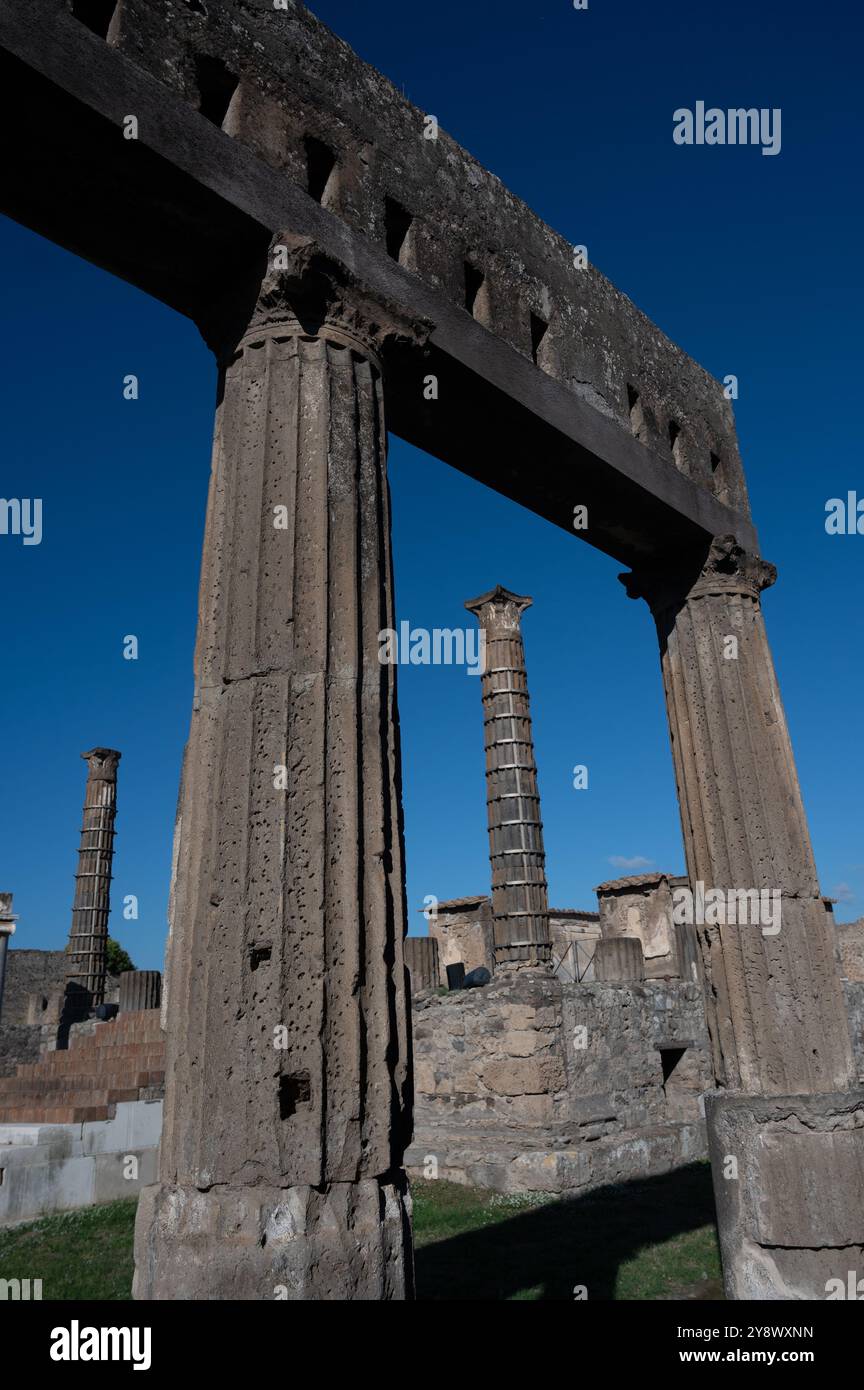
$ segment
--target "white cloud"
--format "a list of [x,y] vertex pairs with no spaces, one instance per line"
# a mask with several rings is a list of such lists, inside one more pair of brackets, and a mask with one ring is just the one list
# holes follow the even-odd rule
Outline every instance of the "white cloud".
[[650,867],[655,861],[641,856],[635,856],[630,858],[618,855],[609,856],[608,862],[618,868],[632,870]]
[[845,882],[841,882],[833,887],[830,891],[829,896],[836,899],[840,902],[851,902],[855,900],[855,894],[851,887]]

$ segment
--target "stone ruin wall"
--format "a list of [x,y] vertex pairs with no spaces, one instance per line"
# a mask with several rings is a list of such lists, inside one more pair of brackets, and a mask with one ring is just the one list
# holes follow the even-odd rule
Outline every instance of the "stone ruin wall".
[[624,878],[601,884],[596,889],[600,913],[600,934],[605,938],[635,937],[641,942],[646,979],[669,978],[681,975],[672,915],[674,888],[688,880],[657,873],[638,878]]
[[[598,886],[599,912],[550,912],[554,974],[527,979],[499,972],[485,989],[437,994],[422,992],[413,999],[415,1086],[415,1139],[408,1156],[409,1171],[420,1176],[433,1156],[439,1177],[510,1191],[570,1191],[669,1169],[706,1154],[702,1093],[713,1087],[701,986],[692,982],[689,946],[682,965],[682,930],[672,924],[672,890],[687,879],[652,873]],[[446,985],[446,963],[493,969],[489,898],[442,902],[428,929],[439,950],[440,986]],[[864,1073],[864,923],[837,927],[837,946],[844,970],[847,1007],[859,1075]],[[643,950],[646,978],[642,983],[595,983],[590,960],[597,940],[637,939]],[[567,949],[576,942],[588,969],[575,983],[566,972]],[[576,1048],[578,1028],[584,1027],[587,1047]]]
[[[670,1168],[707,1154],[699,1096],[711,1083],[701,992],[694,985],[653,982],[638,985],[564,984],[550,975],[516,973],[499,975],[486,989],[420,996],[414,1000],[415,1136],[408,1158],[409,1171],[421,1176],[430,1153],[436,1158],[438,1177],[511,1191],[570,1191]],[[664,1052],[669,1075],[664,1079]]]
[[837,940],[841,964],[841,970],[844,978],[851,982],[864,983],[864,917],[854,922],[846,924],[837,924]]
[[[13,1075],[18,1065],[38,1060],[43,1052],[55,1049],[69,961],[66,951],[12,948],[7,955],[7,965],[0,1026],[0,1076]],[[117,1003],[120,978],[109,974],[106,978],[105,999],[106,1003]]]
[[8,951],[6,977],[2,1007],[2,1025],[30,1025],[41,1021],[35,1014],[39,1002],[63,991],[69,962],[64,950],[42,950],[13,948]]

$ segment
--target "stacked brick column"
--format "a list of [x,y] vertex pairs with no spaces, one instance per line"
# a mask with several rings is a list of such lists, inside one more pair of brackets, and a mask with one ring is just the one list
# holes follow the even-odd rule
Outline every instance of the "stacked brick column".
[[496,965],[539,965],[549,962],[551,954],[544,844],[523,645],[520,626],[521,614],[533,600],[500,587],[464,604],[475,615],[485,633],[485,666],[482,678],[489,838],[492,879],[493,937]]
[[112,749],[95,748],[81,755],[88,765],[88,769],[71,929],[67,949],[69,964],[67,979],[75,994],[97,1006],[104,1001],[108,931],[116,809],[117,769],[122,754]]

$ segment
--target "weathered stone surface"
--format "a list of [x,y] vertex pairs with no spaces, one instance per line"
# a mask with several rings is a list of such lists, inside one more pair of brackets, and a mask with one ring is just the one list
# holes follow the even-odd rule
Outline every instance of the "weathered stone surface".
[[533,602],[498,585],[494,590],[466,602],[465,607],[476,616],[485,640],[485,661],[482,680],[489,841],[491,870],[493,944],[495,964],[546,965],[552,957],[542,824],[523,643],[520,624],[521,614]]
[[864,1090],[837,1094],[761,1098],[715,1093],[705,1099],[727,1296],[736,1299],[784,1300],[826,1299],[829,1280],[839,1279],[845,1289],[849,1271],[864,1269]]
[[47,1005],[51,996],[62,995],[68,964],[68,959],[65,950],[49,951],[15,948],[8,951],[2,1020],[4,1024],[19,1025],[33,1024],[40,1020],[33,1013],[33,996],[38,995]]
[[593,961],[595,981],[607,983],[620,983],[637,982],[645,979],[645,965],[641,941],[634,937],[617,936],[597,940]]
[[[382,393],[372,323],[361,340],[357,305],[322,277],[272,273],[264,281],[251,328],[226,357],[205,540],[196,659],[196,698],[180,796],[167,975],[168,1062],[159,1188],[139,1210],[137,1298],[269,1297],[286,1260],[295,1296],[404,1297],[410,1261],[400,1168],[410,1125],[411,1087],[403,942],[405,915],[394,666],[379,662],[379,632],[394,625]],[[257,1246],[232,1229],[265,1230],[272,1214],[302,1206],[301,1239]]]
[[437,941],[432,937],[417,937],[407,936],[404,943],[405,964],[409,972],[411,992],[416,993],[422,990],[439,987],[440,970]]
[[414,1292],[410,1231],[411,1201],[404,1178],[389,1184],[370,1179],[318,1189],[304,1184],[287,1188],[260,1186],[199,1192],[193,1188],[149,1187],[142,1193],[136,1227],[134,1298],[179,1299],[209,1298],[219,1300],[400,1300]]
[[844,924],[836,923],[836,938],[839,949],[842,975],[851,982],[864,982],[864,918],[855,922]]
[[673,888],[687,880],[662,873],[651,873],[612,880],[597,887],[601,934],[604,938],[621,937],[635,937],[641,942],[645,978],[673,978],[681,974],[677,948],[676,930],[673,921]]
[[120,977],[118,1005],[120,1012],[137,1012],[159,1008],[161,1001],[161,971],[124,971]]
[[[705,1152],[699,1095],[711,1083],[701,995],[696,986],[657,982],[628,986],[565,984],[541,972],[499,973],[487,989],[415,1001],[416,1128],[408,1159],[412,1171],[423,1173],[427,1155],[435,1157],[440,1176],[510,1190],[561,1191],[666,1169]],[[664,1054],[674,1060],[664,1077]]]
[[733,537],[717,538],[699,574],[688,577],[676,573],[624,576],[629,594],[649,599],[656,618],[690,886],[702,883],[709,889],[781,892],[781,930],[769,935],[757,925],[697,925],[702,953],[715,1072],[719,1084],[756,1095],[841,1090],[855,1080],[831,919],[821,895],[787,728],[761,612],[760,591],[775,580],[774,567],[744,553]]

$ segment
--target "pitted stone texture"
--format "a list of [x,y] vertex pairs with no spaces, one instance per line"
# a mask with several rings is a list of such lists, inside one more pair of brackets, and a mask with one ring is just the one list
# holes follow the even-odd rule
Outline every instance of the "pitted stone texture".
[[641,940],[635,937],[615,936],[598,940],[595,947],[593,961],[595,981],[607,983],[618,983],[641,982],[645,977],[645,964]]
[[[226,370],[217,427],[203,562],[196,660],[197,694],[180,795],[166,980],[168,1040],[165,1120],[159,1177],[166,1190],[219,1188],[241,1205],[247,1188],[317,1188],[373,1181],[399,1171],[410,1128],[410,1072],[403,942],[405,914],[394,667],[379,663],[379,631],[394,625],[381,383],[374,363],[343,339],[303,333],[295,319],[251,334]],[[157,1241],[153,1264],[136,1287],[168,1290],[183,1271],[182,1237],[175,1255]],[[325,1224],[340,1219],[336,1201],[319,1218]],[[143,1233],[152,1205],[137,1218]],[[158,1269],[163,1252],[174,1274]]]
[[775,579],[774,568],[743,552],[731,536],[716,538],[701,573],[686,580],[672,573],[623,576],[629,594],[648,598],[657,619],[666,700],[690,884],[723,889],[781,891],[781,930],[767,935],[759,925],[697,925],[702,954],[715,1073],[720,1085],[758,1095],[841,1090],[855,1080],[831,918],[821,896],[794,760],[760,606],[759,591]]
[[[829,1280],[840,1279],[845,1289],[849,1272],[864,1270],[864,1090],[842,1094],[758,1098],[712,1094],[705,1099],[727,1297],[735,1299],[783,1300],[826,1299]],[[737,1163],[737,1175],[731,1172],[731,1158]]]
[[134,1299],[173,1300],[377,1301],[400,1300],[413,1293],[413,1263],[410,1228],[411,1203],[404,1177],[393,1182],[371,1180],[336,1184],[321,1190],[307,1186],[203,1191],[160,1185],[143,1190],[136,1229]]
[[[694,986],[656,982],[630,986],[564,984],[540,971],[499,972],[487,989],[414,1001],[416,1129],[409,1156],[413,1169],[422,1174],[425,1154],[436,1156],[439,1176],[511,1190],[562,1190],[590,1182],[591,1154],[602,1140],[606,1157],[598,1160],[597,1175],[635,1176],[642,1156],[668,1165],[706,1151],[699,1096],[711,1081],[700,991]],[[672,1050],[676,1064],[664,1082],[662,1051]],[[620,1163],[633,1165],[623,1174],[613,1154],[620,1148]],[[560,1162],[542,1156],[565,1153]]]

